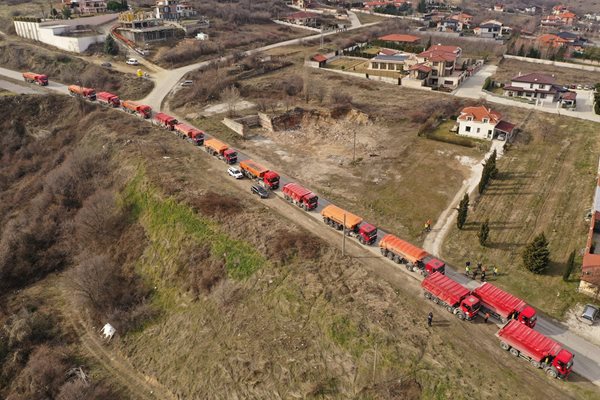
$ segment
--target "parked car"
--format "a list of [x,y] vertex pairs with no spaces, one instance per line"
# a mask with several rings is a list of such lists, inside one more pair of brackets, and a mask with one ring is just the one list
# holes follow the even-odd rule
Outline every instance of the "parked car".
[[503,141],[506,140],[506,134],[504,132],[500,132],[497,136],[497,140]]
[[582,90],[583,89],[583,85],[579,84],[578,86],[577,84],[577,90]]
[[108,68],[112,67],[112,64],[109,62],[104,62],[100,65],[103,67],[107,67]]
[[185,87],[191,86],[193,85],[193,81],[191,80],[186,80],[182,82],[181,82],[180,86]]
[[236,167],[232,167],[234,166],[230,167],[227,169],[229,175],[237,179],[242,179],[244,176],[240,170]]
[[268,191],[264,188],[260,186],[256,185],[252,185],[251,188],[251,193],[259,195],[262,199],[270,197]]
[[133,65],[139,65],[139,63],[137,59],[133,58],[129,58],[128,60],[127,58],[126,64]]
[[582,321],[587,324],[592,325],[599,319],[600,319],[600,308],[596,306],[590,304],[586,304],[584,307],[583,314],[582,312],[581,319]]

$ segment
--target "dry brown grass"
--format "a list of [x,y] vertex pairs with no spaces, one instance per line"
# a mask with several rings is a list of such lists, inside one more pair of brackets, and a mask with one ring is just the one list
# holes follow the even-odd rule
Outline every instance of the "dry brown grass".
[[496,74],[492,78],[496,81],[503,83],[510,83],[511,78],[516,77],[519,73],[524,74],[535,72],[543,73],[554,76],[558,84],[562,85],[573,84],[589,84],[594,85],[600,81],[600,72],[586,71],[574,68],[567,68],[554,66],[507,59],[503,59],[499,64]]
[[[599,146],[598,130],[595,123],[540,113],[534,114],[523,127],[524,132],[503,158],[498,161],[499,174],[470,212],[467,225],[462,231],[453,230],[447,239],[442,255],[457,265],[463,265],[465,260],[480,260],[486,265],[498,265],[502,274],[495,283],[522,297],[536,307],[558,318],[578,299],[575,294],[577,282],[564,283],[562,279],[569,253],[574,250],[578,253],[585,245],[588,226],[584,221],[585,212],[590,208],[595,183]],[[540,276],[534,276],[522,268],[521,254],[524,247],[534,236],[543,231],[550,242],[551,258],[552,262],[548,272]],[[479,224],[489,217],[490,222],[490,244],[485,248],[479,246],[477,236]]]

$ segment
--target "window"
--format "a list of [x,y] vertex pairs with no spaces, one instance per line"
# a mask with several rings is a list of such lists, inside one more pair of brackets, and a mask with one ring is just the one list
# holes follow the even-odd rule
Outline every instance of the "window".
[[466,126],[465,131],[467,132],[471,132],[471,127],[470,126]]
[[468,116],[467,119],[467,121],[472,121],[473,119],[473,117],[472,116]]
[[539,84],[539,88],[542,89],[544,88],[544,84]]
[[530,88],[533,88],[533,83],[531,83],[530,86]]
[[485,118],[481,121],[484,123],[488,123],[488,119],[486,118]]
[[477,128],[477,133],[480,133],[480,128]]

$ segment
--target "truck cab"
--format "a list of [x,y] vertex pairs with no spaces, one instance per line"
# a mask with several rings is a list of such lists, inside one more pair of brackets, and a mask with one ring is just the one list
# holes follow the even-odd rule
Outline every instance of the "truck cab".
[[516,317],[517,320],[531,328],[534,328],[536,324],[537,320],[536,310],[532,307],[530,306],[526,306]]
[[469,295],[461,301],[459,309],[464,313],[466,320],[471,320],[477,315],[481,305],[480,299],[475,296]]
[[557,354],[552,361],[552,366],[556,369],[557,373],[557,377],[562,378],[566,378],[570,374],[573,365],[574,355],[565,349],[561,349]]
[[313,193],[310,194],[304,197],[304,199],[306,206],[306,210],[310,210],[314,209],[318,207],[318,196]]
[[37,79],[40,85],[43,86],[47,86],[48,84],[48,76],[43,74],[40,74]]
[[273,190],[277,189],[279,186],[280,177],[276,172],[272,171],[269,171],[264,174],[263,179],[266,184]]
[[423,271],[423,275],[425,275],[426,276],[435,272],[438,272],[442,274],[445,274],[445,263],[439,259],[433,258],[427,262],[424,267]]
[[223,152],[223,157],[228,164],[235,164],[237,161],[237,152],[234,150],[232,149],[228,149]]
[[378,231],[375,226],[368,223],[363,223],[357,230],[357,234],[361,243],[372,244],[376,242]]

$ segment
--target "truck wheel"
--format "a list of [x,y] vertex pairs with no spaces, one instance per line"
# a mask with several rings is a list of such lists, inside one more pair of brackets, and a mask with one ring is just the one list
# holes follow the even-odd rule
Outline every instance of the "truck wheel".
[[433,297],[432,300],[435,304],[439,304],[440,302],[439,298],[435,297]]
[[401,258],[397,256],[394,258],[394,262],[398,264],[402,263],[401,262]]
[[456,313],[456,315],[459,320],[465,320],[466,317],[464,313],[460,311]]
[[424,297],[429,300],[431,300],[431,296],[432,297],[430,293],[428,292],[424,292]]
[[557,378],[558,374],[554,367],[553,367],[546,369],[546,373],[549,377],[553,378]]
[[511,348],[510,347],[507,343],[503,342],[502,343],[501,341],[500,346],[503,350],[507,351]]
[[530,362],[533,367],[536,368],[540,368],[541,366],[542,365],[538,362],[534,360],[531,360]]
[[385,257],[387,256],[387,250],[383,248],[380,249],[382,255]]
[[392,252],[388,252],[387,254],[387,258],[391,260],[395,259],[394,258],[394,254]]
[[511,348],[510,351],[511,355],[516,356],[514,357],[518,357],[520,353],[519,352],[517,349],[513,348]]
[[411,269],[410,265],[406,264],[405,263],[405,267],[407,271],[410,271]]
[[451,306],[447,306],[446,308],[448,312],[453,313],[454,311],[453,307]]
[[365,241],[364,238],[360,237],[359,238],[359,242],[363,245],[365,245]]

